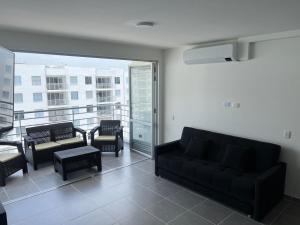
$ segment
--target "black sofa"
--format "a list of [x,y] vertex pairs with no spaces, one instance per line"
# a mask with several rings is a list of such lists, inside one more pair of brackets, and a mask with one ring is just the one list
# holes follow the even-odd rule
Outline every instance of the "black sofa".
[[155,147],[155,174],[174,181],[221,202],[239,210],[249,215],[256,220],[260,221],[282,198],[284,194],[286,168],[286,164],[278,161],[280,153],[281,147],[277,145],[208,131],[185,127],[180,140],[160,145]]
[[[67,123],[62,123],[46,125],[42,126],[30,127],[26,128],[27,136],[24,136],[25,154],[27,161],[33,164],[34,170],[37,170],[38,164],[49,161],[53,161],[53,153],[56,151],[66,150],[78,147],[87,146],[86,131],[79,128],[74,127],[72,122],[65,122]],[[76,136],[76,133],[80,133],[82,137]]]

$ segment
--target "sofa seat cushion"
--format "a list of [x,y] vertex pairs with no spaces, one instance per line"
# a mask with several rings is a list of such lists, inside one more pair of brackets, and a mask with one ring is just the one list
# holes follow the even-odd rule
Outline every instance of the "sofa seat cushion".
[[48,142],[44,143],[35,145],[36,152],[37,151],[41,151],[50,149],[60,147],[61,145],[61,144],[54,142]]
[[158,156],[158,167],[168,170],[171,172],[176,173],[178,174],[181,170],[184,162],[183,159],[183,153],[179,151],[175,151],[167,153]]
[[115,141],[116,137],[117,136],[111,135],[102,135],[95,137],[95,140],[98,141]]
[[21,155],[21,153],[1,153],[0,156],[0,162],[4,163],[5,162],[10,161],[10,160],[15,158]]
[[233,180],[242,175],[241,174],[241,173],[237,171],[232,169],[227,168],[223,170],[216,170],[212,177],[212,181],[211,185],[217,190],[222,191],[228,193],[230,193],[232,185]]
[[255,190],[255,181],[258,175],[256,174],[243,174],[243,176],[236,177],[232,182],[231,193],[232,195],[241,200],[250,202],[254,200]]
[[57,143],[63,145],[67,145],[79,143],[83,142],[83,140],[79,137],[74,137],[72,138],[65,139],[57,141],[56,141]]

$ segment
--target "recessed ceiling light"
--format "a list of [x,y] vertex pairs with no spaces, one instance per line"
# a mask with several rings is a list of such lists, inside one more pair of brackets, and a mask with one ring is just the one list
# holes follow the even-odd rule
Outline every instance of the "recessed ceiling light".
[[136,27],[139,28],[151,28],[155,26],[155,23],[151,21],[143,21],[136,23]]

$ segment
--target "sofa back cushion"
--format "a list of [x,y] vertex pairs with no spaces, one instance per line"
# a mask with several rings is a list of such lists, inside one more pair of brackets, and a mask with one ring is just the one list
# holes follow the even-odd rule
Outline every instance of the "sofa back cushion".
[[230,168],[236,170],[240,172],[246,172],[250,170],[251,170],[251,166],[254,162],[254,158],[251,156],[255,154],[249,146],[245,146],[233,145],[230,144],[226,146],[226,148],[224,156],[222,160],[222,165],[227,168]]
[[197,158],[202,159],[204,159],[208,150],[209,150],[209,144],[210,142],[206,140],[199,139],[198,137],[192,137],[189,142],[184,153],[188,156]]
[[75,133],[73,127],[73,123],[71,122],[66,122],[68,123],[63,123],[53,124],[51,130],[53,137],[54,141],[57,141],[71,138],[75,137]]
[[187,127],[183,128],[182,136],[180,142],[181,148],[185,150],[188,144],[191,137],[197,137],[202,140],[206,140],[210,141],[210,146],[206,154],[206,159],[211,161],[222,162],[225,154],[227,145],[247,146],[254,152],[252,156],[253,156],[252,170],[256,172],[262,172],[270,168],[275,165],[278,161],[280,153],[281,147],[278,145],[270,143],[253,140],[224,134],[203,130]]
[[30,127],[26,128],[26,132],[28,136],[32,138],[34,140],[35,144],[39,144],[46,143],[51,141],[51,125],[44,125],[46,126],[42,126]]

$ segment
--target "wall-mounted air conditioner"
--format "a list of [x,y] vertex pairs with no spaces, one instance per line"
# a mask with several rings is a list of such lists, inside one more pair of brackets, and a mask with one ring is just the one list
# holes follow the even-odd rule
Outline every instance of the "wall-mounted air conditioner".
[[202,64],[215,63],[226,62],[237,61],[237,46],[234,42],[229,44],[218,45],[214,46],[204,47],[195,48],[184,51],[183,55],[183,59],[186,64]]

